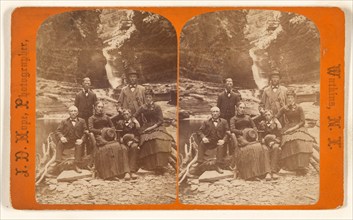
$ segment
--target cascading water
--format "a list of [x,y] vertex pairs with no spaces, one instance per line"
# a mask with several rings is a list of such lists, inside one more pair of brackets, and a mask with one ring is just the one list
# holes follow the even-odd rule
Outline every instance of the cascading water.
[[103,54],[107,60],[107,64],[105,66],[106,71],[108,80],[110,84],[113,89],[118,87],[118,86],[122,85],[122,77],[116,76],[114,70],[114,66],[111,64],[113,63],[112,58],[107,52],[109,48],[104,48],[103,50]]
[[260,66],[258,65],[259,63],[259,58],[256,54],[255,52],[258,48],[256,47],[254,47],[249,50],[249,54],[253,61],[252,70],[254,80],[258,88],[258,89],[262,89],[266,86],[268,85],[268,80],[261,70]]

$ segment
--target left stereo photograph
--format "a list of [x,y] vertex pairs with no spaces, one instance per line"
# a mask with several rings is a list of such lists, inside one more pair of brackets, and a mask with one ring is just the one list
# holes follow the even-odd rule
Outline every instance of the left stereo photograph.
[[105,204],[109,205],[130,204],[175,204],[177,186],[176,182],[177,152],[176,146],[177,60],[177,36],[174,28],[168,20],[157,14],[136,10],[125,10],[95,9],[72,11],[54,15],[45,20],[37,31],[36,42],[36,172],[35,182],[36,201],[41,204]]

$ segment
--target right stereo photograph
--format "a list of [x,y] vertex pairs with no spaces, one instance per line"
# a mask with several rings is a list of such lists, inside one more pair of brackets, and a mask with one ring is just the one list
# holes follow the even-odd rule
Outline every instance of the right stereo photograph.
[[320,34],[315,24],[304,16],[294,13],[272,10],[229,10],[203,14],[194,17],[185,24],[180,35],[179,119],[179,197],[182,204],[205,205],[307,205],[318,203],[319,198],[320,176]]

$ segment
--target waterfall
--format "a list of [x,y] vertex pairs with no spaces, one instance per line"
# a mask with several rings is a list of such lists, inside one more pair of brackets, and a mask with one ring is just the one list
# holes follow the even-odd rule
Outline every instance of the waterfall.
[[112,65],[113,61],[112,57],[107,52],[109,48],[104,48],[103,50],[103,54],[107,61],[107,63],[105,66],[106,71],[107,75],[107,78],[112,88],[114,89],[119,86],[122,85],[122,77],[120,76],[115,76],[117,75],[114,71],[114,66]]
[[262,89],[266,86],[268,85],[268,80],[261,70],[261,69],[258,64],[260,59],[259,58],[256,54],[255,51],[259,49],[256,47],[254,47],[249,50],[249,54],[253,61],[252,70],[254,80],[258,88],[258,89]]

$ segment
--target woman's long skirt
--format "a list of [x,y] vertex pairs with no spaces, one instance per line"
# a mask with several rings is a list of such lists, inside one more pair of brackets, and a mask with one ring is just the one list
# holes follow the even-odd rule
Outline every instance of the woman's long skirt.
[[170,154],[171,152],[171,143],[170,141],[166,141],[155,139],[144,143],[140,150],[140,165],[143,169],[148,170],[155,170],[158,168],[160,168],[168,166]]
[[307,133],[305,128],[303,127],[291,133],[282,136],[282,145],[281,158],[280,163],[283,170],[293,171],[305,169],[309,167],[310,160],[312,155],[314,138]]
[[103,179],[107,179],[124,174],[130,172],[129,168],[128,157],[128,152],[126,147],[117,142],[111,142],[99,148],[98,149],[95,155],[95,167],[97,171],[99,177]]
[[237,162],[239,173],[240,173],[240,177],[246,180],[249,179],[257,177],[261,178],[271,171],[270,164],[270,160],[269,153],[267,147],[262,145],[258,142],[253,142],[251,143],[250,143],[244,147],[240,148],[238,152],[238,164]]
[[171,154],[172,141],[172,137],[160,128],[160,130],[156,130],[150,133],[141,135],[140,149],[139,156],[139,163],[140,167],[146,170],[150,170],[150,171],[154,170],[168,166],[170,154]]

